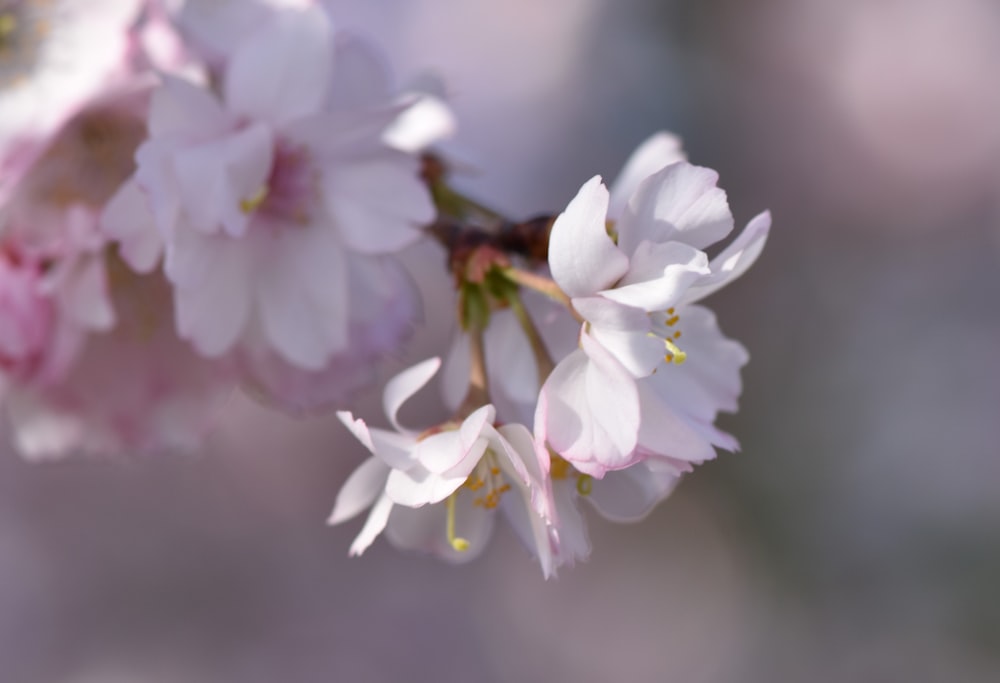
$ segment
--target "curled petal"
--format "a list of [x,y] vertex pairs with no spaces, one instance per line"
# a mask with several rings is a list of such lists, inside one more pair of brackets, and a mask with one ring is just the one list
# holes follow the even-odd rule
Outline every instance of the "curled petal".
[[599,176],[595,176],[583,186],[552,226],[549,244],[548,259],[553,278],[563,291],[571,297],[588,296],[615,283],[628,270],[628,258],[618,248],[607,233],[606,224],[609,195]]
[[338,493],[334,508],[327,523],[333,525],[352,518],[373,504],[384,489],[386,479],[390,468],[377,458],[371,457],[364,461],[347,479]]
[[732,243],[711,261],[710,268],[712,273],[698,281],[696,285],[689,288],[684,297],[684,303],[693,303],[713,293],[742,275],[758,258],[765,244],[771,224],[771,215],[769,211],[765,211],[753,218],[746,227]]
[[412,396],[430,381],[441,365],[441,358],[434,357],[417,364],[401,372],[391,379],[386,385],[383,396],[383,408],[391,423],[396,430],[403,433],[412,433],[400,426],[398,419],[398,412],[402,405]]

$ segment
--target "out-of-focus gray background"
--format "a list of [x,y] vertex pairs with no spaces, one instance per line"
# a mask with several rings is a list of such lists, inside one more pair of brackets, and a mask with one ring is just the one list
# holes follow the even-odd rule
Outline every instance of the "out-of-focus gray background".
[[[1000,681],[1000,50],[1000,6],[993,0],[704,0],[330,1],[348,26],[370,33],[387,49],[402,79],[432,71],[446,79],[462,128],[448,149],[469,167],[463,185],[514,216],[557,210],[596,171],[612,178],[633,146],[663,127],[683,135],[693,161],[718,169],[739,223],[765,207],[775,214],[773,238],[757,266],[738,284],[712,298],[724,330],[751,349],[741,413],[723,422],[742,439],[743,451],[700,468],[643,524],[618,527],[591,515],[593,559],[548,582],[505,528],[483,558],[461,569],[397,552],[381,540],[360,560],[345,555],[360,522],[332,529],[323,526],[339,485],[364,454],[335,419],[292,421],[238,398],[204,455],[114,464],[76,461],[30,468],[5,449],[0,455],[0,679],[6,683],[243,683],[359,681],[681,681],[685,682]],[[393,368],[438,352],[448,330],[448,303],[428,303],[428,326]],[[439,254],[431,247],[407,255],[421,282],[441,285]],[[381,425],[376,390],[358,410]]]

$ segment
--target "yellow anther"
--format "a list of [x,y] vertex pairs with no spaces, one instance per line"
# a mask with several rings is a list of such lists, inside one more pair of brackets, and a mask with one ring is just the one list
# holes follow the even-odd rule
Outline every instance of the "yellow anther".
[[239,206],[241,211],[246,214],[249,214],[259,209],[266,199],[269,191],[267,186],[262,186],[252,197],[241,200]]
[[590,475],[582,474],[578,477],[576,487],[579,494],[583,496],[587,496],[592,492],[593,480]]
[[671,307],[672,308],[667,309],[667,314],[672,316],[673,315],[675,314],[675,308]]
[[666,322],[667,327],[668,326],[672,326],[676,325],[679,320],[679,316],[675,315],[671,316]]
[[469,541],[456,535],[455,530],[455,503],[456,495],[454,493],[447,498],[446,503],[447,516],[446,523],[446,532],[449,543],[453,549],[459,552],[464,552],[468,550],[470,545]]
[[570,466],[568,462],[559,456],[554,456],[551,461],[551,468],[550,475],[552,479],[560,480],[565,478],[569,475]]
[[673,337],[675,339],[679,339],[682,335],[680,330],[678,330],[674,332]]
[[680,349],[671,339],[665,339],[664,342],[669,352],[665,357],[666,362],[673,362],[677,364],[682,364],[686,359],[687,354]]

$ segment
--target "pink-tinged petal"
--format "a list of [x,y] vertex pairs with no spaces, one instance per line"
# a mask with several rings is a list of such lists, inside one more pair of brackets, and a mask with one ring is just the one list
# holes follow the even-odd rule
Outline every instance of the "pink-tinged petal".
[[691,285],[710,272],[707,256],[699,250],[679,242],[658,243],[642,242],[638,246],[631,260],[629,271],[616,288],[600,292],[603,297],[650,312],[665,310],[677,304]]
[[592,326],[590,336],[599,343],[635,378],[646,377],[655,371],[664,362],[665,350],[663,340],[645,332],[621,331]]
[[349,552],[350,556],[360,556],[374,541],[378,536],[385,529],[394,506],[391,500],[383,494],[374,504],[362,529],[351,545]]
[[224,84],[224,100],[231,110],[244,116],[280,125],[319,111],[324,102],[333,59],[333,48],[329,21],[323,9],[317,5],[303,10],[277,13],[272,24],[250,36],[241,43],[228,66]]
[[608,212],[609,218],[614,220],[623,215],[627,202],[639,187],[641,181],[671,164],[687,160],[687,156],[684,152],[680,138],[667,132],[658,132],[646,140],[632,153],[610,189],[610,202]]
[[396,252],[416,242],[423,234],[420,229],[434,219],[436,212],[427,189],[419,179],[416,159],[404,155],[387,152],[366,161],[356,161],[344,166],[333,165],[324,170],[322,181],[324,199],[328,213],[333,217],[347,245],[357,251],[370,254]]
[[395,503],[409,507],[419,507],[430,504],[440,503],[457,490],[465,483],[468,475],[456,476],[448,476],[432,473],[418,465],[408,470],[392,469],[386,484],[386,493]]
[[608,193],[599,176],[595,176],[583,186],[552,226],[549,244],[548,259],[553,278],[563,291],[571,297],[589,296],[614,284],[628,270],[628,258],[618,248],[607,233],[606,224],[608,201]]
[[515,486],[514,490],[500,498],[500,507],[511,526],[523,544],[536,556],[542,569],[543,575],[546,579],[556,576],[556,568],[550,529],[544,518],[532,510],[531,501],[531,491],[524,486]]
[[594,340],[583,334],[580,340],[585,349],[575,351],[557,365],[541,390],[535,421],[540,440],[544,440],[558,453],[584,471],[595,476],[602,476],[606,470],[624,467],[631,463],[639,429],[639,398],[634,378]]
[[639,380],[637,384],[641,414],[641,420],[638,435],[638,451],[642,457],[665,457],[697,464],[714,458],[716,454],[710,442],[686,420],[681,418],[644,380]]
[[632,254],[643,240],[656,243],[674,241],[683,242],[697,249],[702,249],[724,238],[732,231],[733,223],[725,192],[716,186],[718,175],[713,170],[679,162],[666,167],[644,180],[630,199],[617,228],[619,237],[618,245],[626,254]]
[[338,493],[333,511],[327,521],[331,526],[352,518],[373,504],[382,492],[390,469],[382,461],[375,457],[371,457],[364,461],[359,467],[355,469],[345,482]]
[[90,330],[101,331],[109,330],[115,324],[115,316],[108,290],[108,284],[103,259],[94,257],[86,259],[72,268],[59,288],[58,294],[61,313],[81,326]]
[[[548,472],[550,461],[548,452],[543,444],[535,440],[532,434],[523,424],[508,424],[500,427],[496,430],[502,438],[500,441],[509,463],[509,470],[505,467],[508,478],[521,482],[530,492],[529,501],[533,510],[552,524],[558,523]],[[505,459],[501,459],[501,467]]]
[[608,473],[604,478],[593,482],[592,490],[586,498],[604,518],[617,522],[636,522],[648,515],[656,505],[670,495],[683,474],[691,469],[690,464],[665,460],[650,460],[638,463],[627,469]]
[[168,277],[175,283],[175,309],[178,334],[193,343],[201,354],[212,357],[221,355],[230,349],[241,335],[249,318],[251,303],[251,275],[252,253],[244,242],[216,236],[204,236],[190,229],[177,230],[176,238],[166,256],[165,266]]
[[710,265],[711,275],[701,279],[687,291],[683,299],[683,303],[693,303],[713,293],[742,275],[758,258],[766,242],[771,225],[771,215],[769,211],[765,211],[753,218],[737,238],[725,249],[713,259]]
[[150,137],[157,138],[168,136],[181,136],[187,139],[202,140],[221,135],[231,128],[233,122],[220,103],[209,91],[189,81],[169,75],[164,75],[162,85],[154,91],[151,100],[148,124]]
[[247,202],[251,202],[263,192],[274,160],[274,139],[271,129],[265,124],[254,124],[238,132],[207,144],[182,150],[174,156],[174,170],[188,222],[195,228],[208,233],[216,232],[221,226],[229,235],[240,236],[245,233],[251,213],[241,208]]
[[413,433],[401,426],[398,420],[398,413],[402,405],[418,391],[426,385],[438,370],[441,364],[440,358],[434,357],[421,362],[399,373],[387,382],[383,396],[383,409],[395,429],[403,433]]
[[553,496],[559,519],[559,525],[555,530],[556,562],[557,566],[572,566],[578,561],[584,561],[590,556],[591,546],[585,520],[576,503],[578,497],[576,487],[572,482],[565,480],[553,483]]
[[324,367],[332,355],[347,349],[348,340],[349,295],[346,285],[345,255],[335,232],[325,225],[307,225],[294,230],[274,230],[257,232],[252,238],[258,241],[255,254],[267,254],[267,269],[256,274],[257,308],[265,335],[275,350],[290,363],[305,369],[318,370]]
[[152,272],[158,264],[163,252],[163,244],[154,224],[152,215],[144,194],[134,179],[125,182],[107,203],[101,216],[101,230],[110,238],[119,242],[119,252],[126,262],[136,271],[143,274]]
[[367,425],[363,419],[354,417],[350,411],[337,411],[336,416],[370,452],[375,453],[375,448]]
[[493,416],[493,406],[483,406],[464,421],[459,430],[448,431],[429,436],[417,443],[413,451],[414,459],[430,472],[434,474],[446,474],[450,476],[467,476],[478,461],[487,446],[486,440],[480,437],[484,427]]

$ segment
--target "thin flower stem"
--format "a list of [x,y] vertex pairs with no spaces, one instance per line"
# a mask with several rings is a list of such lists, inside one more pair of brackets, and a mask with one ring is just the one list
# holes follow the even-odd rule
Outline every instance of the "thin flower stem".
[[456,420],[462,420],[477,409],[490,402],[488,383],[483,329],[477,325],[469,329],[470,343],[470,373],[468,390],[456,414]]
[[513,267],[500,270],[502,274],[508,279],[520,286],[537,291],[547,296],[551,299],[565,306],[577,321],[582,324],[586,321],[573,308],[570,297],[562,291],[552,279],[527,271]]
[[508,298],[511,309],[517,318],[529,342],[536,364],[539,386],[543,385],[554,368],[555,364],[544,343],[537,328],[523,304],[519,296],[515,294]]

